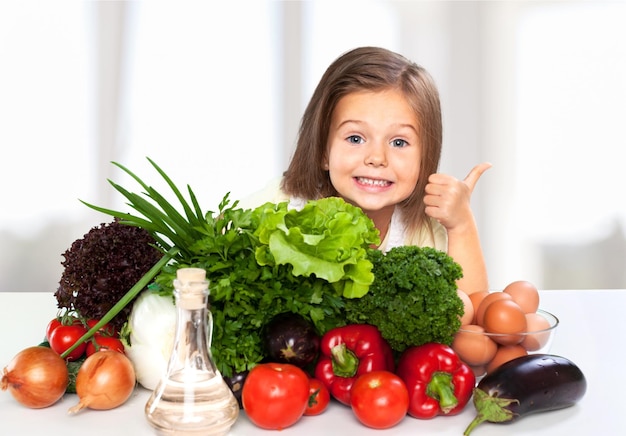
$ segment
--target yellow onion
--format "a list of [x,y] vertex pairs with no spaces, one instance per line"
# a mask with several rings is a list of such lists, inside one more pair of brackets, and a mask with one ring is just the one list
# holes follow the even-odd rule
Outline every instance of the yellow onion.
[[81,366],[76,377],[76,393],[79,398],[79,403],[68,410],[69,413],[76,413],[86,407],[97,410],[108,410],[120,406],[129,399],[134,389],[136,381],[134,369],[130,360],[122,353],[110,350],[101,350],[88,357]]
[[45,408],[55,403],[62,398],[69,382],[68,370],[65,362],[56,352],[49,348],[41,346],[33,346],[20,351],[3,370],[1,385],[3,391],[8,389],[15,399],[21,404],[30,408]]

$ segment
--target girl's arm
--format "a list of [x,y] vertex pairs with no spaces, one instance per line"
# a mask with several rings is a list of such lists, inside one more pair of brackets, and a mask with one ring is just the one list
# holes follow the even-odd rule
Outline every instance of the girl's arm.
[[426,187],[424,199],[427,215],[437,220],[446,228],[448,235],[448,254],[463,268],[463,276],[458,282],[458,288],[469,294],[489,289],[487,271],[481,246],[478,231],[470,204],[470,197],[476,183],[480,177],[492,165],[488,163],[482,163],[473,168],[465,179],[461,181],[445,174],[434,174],[429,177],[429,182]]

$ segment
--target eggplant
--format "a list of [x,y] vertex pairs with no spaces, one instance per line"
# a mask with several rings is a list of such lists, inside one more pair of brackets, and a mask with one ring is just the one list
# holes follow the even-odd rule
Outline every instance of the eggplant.
[[273,317],[267,324],[264,329],[263,336],[268,361],[283,363],[289,363],[304,369],[315,360],[319,352],[320,338],[312,322],[297,313],[287,312],[283,312]]
[[243,386],[249,372],[250,371],[246,370],[238,373],[234,373],[231,377],[224,376],[224,380],[232,392],[234,396],[238,403],[240,409],[244,408],[243,407],[242,402],[242,392]]
[[473,392],[473,402],[478,414],[465,430],[464,435],[468,435],[476,426],[485,421],[495,423],[510,423],[530,414],[566,408],[576,404],[585,394],[587,385],[586,378],[578,366],[570,360],[560,356],[549,354],[534,354],[516,358],[503,364],[491,373],[486,375],[478,384]]

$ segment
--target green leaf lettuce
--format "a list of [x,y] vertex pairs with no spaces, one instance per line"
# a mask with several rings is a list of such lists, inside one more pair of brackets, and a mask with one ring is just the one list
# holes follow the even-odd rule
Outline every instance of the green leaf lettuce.
[[254,210],[259,218],[259,225],[255,233],[260,244],[256,249],[255,255],[259,265],[293,265],[292,275],[308,277],[312,275],[332,283],[337,292],[347,298],[357,298],[364,295],[373,281],[372,264],[367,257],[367,250],[370,245],[379,243],[378,231],[371,220],[358,208],[339,198],[330,198],[310,201],[300,210],[289,208],[286,202],[276,204],[268,203]]

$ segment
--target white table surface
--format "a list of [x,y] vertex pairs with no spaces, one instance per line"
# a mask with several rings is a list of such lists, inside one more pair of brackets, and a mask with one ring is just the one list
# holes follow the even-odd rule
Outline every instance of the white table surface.
[[[522,435],[608,435],[625,434],[626,426],[625,400],[626,336],[626,290],[591,290],[557,291],[541,291],[541,308],[556,314],[561,321],[550,352],[569,358],[576,363],[586,375],[588,385],[586,394],[578,404],[566,409],[527,416],[514,423],[508,425],[483,423],[471,433],[475,436],[483,436],[509,434]],[[67,415],[67,409],[77,403],[76,395],[67,395],[60,401],[47,409],[29,409],[16,402],[8,391],[0,391],[0,435],[94,436],[127,435],[139,436],[155,434],[145,419],[144,406],[150,392],[139,386],[130,400],[119,408],[107,411],[84,410],[75,415]],[[366,428],[357,421],[348,407],[333,402],[322,416],[304,417],[293,426],[280,432],[281,436],[297,435],[301,436],[326,434],[377,435],[461,435],[474,416],[475,411],[471,401],[463,412],[457,416],[420,420],[408,417],[395,427],[387,430],[374,430]],[[47,323],[56,313],[56,301],[51,293],[0,293],[0,365],[2,369],[21,349],[40,343]],[[259,429],[251,424],[242,411],[230,434],[236,436],[268,435],[278,432]]]

